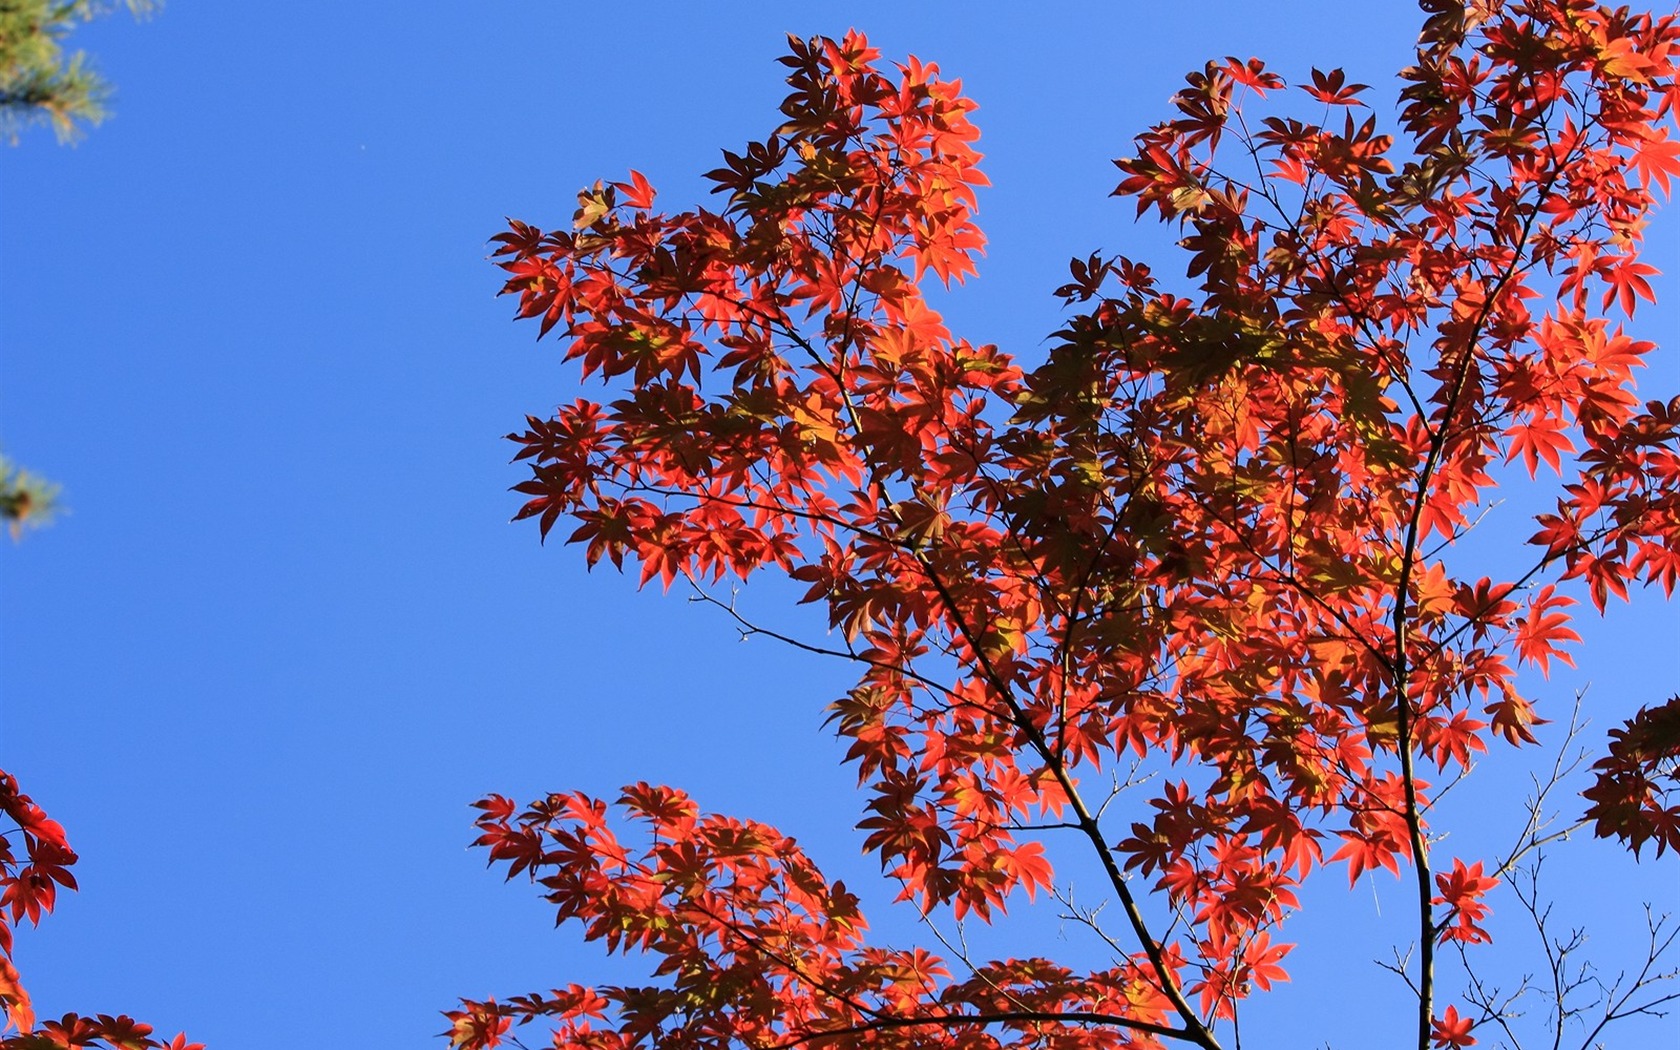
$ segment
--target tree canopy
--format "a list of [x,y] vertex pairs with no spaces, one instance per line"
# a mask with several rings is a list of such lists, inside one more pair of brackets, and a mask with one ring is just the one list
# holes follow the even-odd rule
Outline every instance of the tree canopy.
[[[604,559],[667,587],[683,581],[743,626],[858,665],[859,684],[828,709],[864,789],[865,845],[920,913],[989,919],[1018,898],[1057,892],[1055,855],[1095,858],[1118,919],[1072,910],[1113,953],[1109,966],[1085,971],[1039,957],[981,960],[870,944],[855,900],[774,829],[701,812],[680,790],[635,784],[616,801],[559,793],[522,808],[497,795],[482,801],[481,842],[512,876],[528,872],[587,938],[652,957],[654,983],[469,1003],[454,1015],[459,1045],[493,1046],[512,1022],[551,1021],[560,1046],[999,1045],[1231,1045],[1240,1003],[1286,977],[1287,925],[1308,882],[1387,869],[1415,885],[1405,978],[1419,1048],[1471,1045],[1481,1025],[1518,1039],[1514,1009],[1475,980],[1491,897],[1547,840],[1534,819],[1502,855],[1460,855],[1437,844],[1436,798],[1496,749],[1532,746],[1544,715],[1517,675],[1569,659],[1575,581],[1598,609],[1639,582],[1671,589],[1680,570],[1679,400],[1641,400],[1633,380],[1655,345],[1628,324],[1653,291],[1639,249],[1650,214],[1677,174],[1675,20],[1586,2],[1426,3],[1424,25],[1391,128],[1340,70],[1312,70],[1294,86],[1258,60],[1218,59],[1188,76],[1173,117],[1137,137],[1114,192],[1182,234],[1184,281],[1121,254],[1076,257],[1060,291],[1071,312],[1039,362],[950,333],[927,290],[971,275],[984,242],[973,213],[981,174],[969,99],[930,62],[885,64],[863,36],[790,41],[788,94],[775,130],[708,173],[722,207],[662,212],[642,174],[585,189],[569,230],[515,223],[497,239],[509,293],[609,395],[576,400],[512,436],[532,470],[520,513]],[[1670,804],[1676,701],[1624,727],[1589,794],[1596,829],[1656,854],[1680,848],[1680,808]],[[1523,566],[1495,578],[1457,551],[1500,488],[1550,477],[1553,506],[1507,543],[1528,545]],[[790,638],[750,620],[714,584],[769,569],[805,584],[837,640]],[[1438,954],[1466,947],[1464,987],[1440,987]],[[1146,784],[1101,782],[1136,759],[1158,774]]]
[[[866,920],[859,890],[829,878],[784,830],[703,809],[679,788],[637,782],[610,799],[565,790],[522,804],[499,794],[478,801],[477,843],[509,877],[528,877],[583,938],[646,962],[646,978],[464,1001],[448,1014],[448,1039],[471,1050],[533,1038],[576,1049],[859,1046],[963,1049],[1240,1046],[1245,1005],[1288,978],[1304,900],[1389,872],[1409,889],[1391,970],[1413,1022],[1395,1040],[1425,1050],[1487,1043],[1592,1045],[1610,1025],[1671,1003],[1673,923],[1653,918],[1648,949],[1613,982],[1580,977],[1578,944],[1551,936],[1533,865],[1570,830],[1589,828],[1660,864],[1680,853],[1680,812],[1673,795],[1680,702],[1659,698],[1614,732],[1582,798],[1560,802],[1570,744],[1513,825],[1455,836],[1443,798],[1478,767],[1503,766],[1545,748],[1544,722],[1577,723],[1524,677],[1571,660],[1578,597],[1601,608],[1643,583],[1671,589],[1680,560],[1680,403],[1636,393],[1637,368],[1656,351],[1635,316],[1654,295],[1642,237],[1680,165],[1674,125],[1680,22],[1583,0],[1423,0],[1424,27],[1393,116],[1340,70],[1283,75],[1256,59],[1219,58],[1189,75],[1168,119],[1140,135],[1119,165],[1118,195],[1181,238],[1172,263],[1080,249],[1058,291],[1067,318],[1043,348],[1012,352],[949,331],[939,298],[975,272],[984,242],[974,210],[982,175],[971,99],[932,62],[885,62],[862,34],[788,41],[788,94],[771,130],[708,173],[717,204],[665,211],[643,173],[584,188],[569,228],[514,222],[495,239],[508,293],[590,384],[510,437],[529,470],[518,515],[649,583],[683,588],[741,629],[855,667],[857,684],[825,707],[859,780],[862,841],[930,939],[897,945]],[[0,1047],[186,1047],[123,1015],[66,1016],[37,1025],[10,956],[10,926],[37,921],[74,882],[66,833],[2,774],[0,808],[14,829],[0,844],[0,998],[14,1027]],[[944,931],[1050,901],[1095,953],[1047,940],[989,959]],[[829,632],[761,622],[734,601],[731,584],[767,574],[791,580]],[[1528,913],[1546,947],[1515,985],[1493,976],[1494,909]],[[1490,502],[1512,490],[1544,494],[1537,520],[1496,540],[1519,559],[1485,557]]]

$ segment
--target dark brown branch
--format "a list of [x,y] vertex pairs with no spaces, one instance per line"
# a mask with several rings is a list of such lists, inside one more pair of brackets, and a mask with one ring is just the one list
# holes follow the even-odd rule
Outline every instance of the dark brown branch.
[[1194,1032],[1184,1029],[1173,1028],[1118,1015],[1098,1012],[1009,1011],[990,1014],[950,1014],[910,1018],[890,1017],[848,1026],[811,1032],[774,1045],[776,1050],[783,1050],[824,1040],[900,1028],[929,1026],[950,1027],[1030,1022],[1091,1025],[1107,1025],[1145,1033],[1158,1037],[1201,1043]]
[[[1207,1050],[1220,1050],[1220,1044],[1191,1007],[1168,966],[1161,944],[1150,932],[1137,901],[1097,823],[1083,801],[1059,754],[1026,714],[1007,683],[985,651],[983,643],[924,550],[912,548],[907,549],[949,615],[952,624],[976,658],[981,673],[1010,712],[1012,721],[1056,780],[1075,815],[1078,825],[1094,850],[1136,936],[1144,950],[1160,988],[1186,1024],[1182,1036]],[[821,355],[785,315],[770,321],[826,371]],[[841,383],[838,391],[854,432],[861,438],[864,429],[849,390]],[[871,487],[884,494],[887,488],[878,475],[878,469],[870,465]],[[889,521],[899,517],[890,504],[882,510]]]

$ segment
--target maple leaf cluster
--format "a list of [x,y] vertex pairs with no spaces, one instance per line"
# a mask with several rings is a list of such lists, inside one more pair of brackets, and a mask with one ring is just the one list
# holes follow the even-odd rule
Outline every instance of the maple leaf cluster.
[[[0,769],[0,811],[12,826],[0,835],[0,1008],[5,1012],[0,1029],[0,1050],[203,1050],[202,1044],[190,1043],[181,1034],[168,1041],[153,1036],[153,1028],[125,1015],[80,1016],[73,1013],[37,1024],[31,1001],[13,962],[13,929],[21,920],[37,926],[44,914],[53,910],[59,887],[76,890],[76,881],[69,869],[78,859],[66,840],[64,828],[20,790],[16,778]],[[13,836],[22,842],[22,856],[15,851]]]
[[1680,697],[1674,697],[1662,705],[1641,710],[1621,726],[1611,730],[1609,752],[1595,764],[1596,782],[1582,794],[1593,803],[1586,814],[1599,836],[1619,838],[1637,855],[1646,842],[1654,842],[1657,856],[1670,849],[1680,853],[1680,799],[1670,805],[1669,799],[1680,793]]
[[[1179,1040],[1210,1048],[1242,999],[1285,978],[1283,928],[1305,880],[1325,869],[1405,873],[1417,882],[1419,1045],[1466,1046],[1480,1017],[1436,1010],[1432,956],[1438,943],[1481,944],[1498,872],[1457,856],[1437,875],[1430,848],[1431,776],[1457,777],[1494,744],[1532,744],[1543,718],[1516,673],[1570,661],[1572,580],[1600,607],[1639,581],[1671,589],[1680,570],[1680,400],[1641,402],[1633,377],[1654,346],[1627,329],[1654,271],[1638,257],[1648,215],[1679,172],[1676,21],[1579,0],[1423,4],[1427,20],[1390,135],[1341,71],[1313,71],[1301,87],[1317,120],[1290,114],[1283,78],[1256,59],[1209,62],[1174,99],[1177,115],[1137,137],[1115,193],[1182,231],[1186,278],[1175,283],[1125,255],[1076,258],[1060,294],[1071,314],[1036,365],[951,334],[923,287],[963,281],[981,249],[973,104],[929,62],[884,66],[863,36],[791,41],[781,125],[708,174],[722,206],[662,213],[643,174],[585,189],[569,230],[514,223],[495,239],[508,293],[609,395],[575,400],[511,436],[532,475],[516,486],[544,538],[562,520],[589,563],[633,564],[642,582],[707,584],[772,568],[801,583],[843,642],[814,648],[858,665],[859,683],[829,709],[865,793],[864,841],[915,908],[986,919],[1054,885],[1051,846],[1094,856],[1121,914],[1111,967],[1080,973],[1038,957],[971,964],[963,974],[926,950],[870,947],[854,899],[772,828],[706,815],[672,788],[628,788],[616,806],[646,841],[627,843],[603,800],[557,794],[523,809],[498,796],[481,801],[480,844],[511,874],[528,873],[587,938],[656,958],[653,983],[467,1002],[449,1016],[457,1046],[493,1047],[515,1023],[548,1020],[561,1047],[789,1046],[843,1037],[849,1045],[1122,1047]],[[1555,475],[1555,509],[1540,516],[1526,565],[1499,579],[1464,573],[1450,556],[1518,461],[1533,485]],[[1624,747],[1594,811],[1600,832],[1673,846],[1673,818],[1624,767],[1645,753]],[[1080,781],[1139,757],[1168,774],[1106,807]]]

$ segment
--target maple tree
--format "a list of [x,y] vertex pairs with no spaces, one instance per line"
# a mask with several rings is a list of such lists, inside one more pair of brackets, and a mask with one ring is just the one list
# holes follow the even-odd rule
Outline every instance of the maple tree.
[[[781,126],[710,173],[722,207],[662,213],[643,175],[586,189],[570,230],[515,224],[498,238],[510,295],[612,393],[566,405],[514,437],[532,470],[521,515],[652,583],[690,582],[743,627],[857,665],[859,684],[828,708],[866,795],[861,829],[913,912],[985,920],[1057,888],[1056,873],[1093,865],[1119,921],[1078,913],[1111,952],[1095,970],[1034,956],[974,962],[959,949],[873,944],[858,898],[775,828],[709,813],[674,788],[637,783],[613,801],[562,792],[523,806],[497,795],[479,801],[479,843],[509,876],[530,876],[591,941],[651,958],[649,982],[465,1001],[448,1015],[455,1046],[492,1047],[541,1022],[559,1047],[1044,1047],[1227,1046],[1243,1001],[1288,977],[1287,926],[1305,886],[1389,870],[1415,889],[1406,977],[1419,1050],[1520,1034],[1511,1006],[1473,981],[1445,988],[1436,958],[1485,949],[1493,907],[1535,901],[1518,868],[1551,837],[1534,822],[1507,854],[1454,854],[1436,839],[1439,793],[1474,763],[1534,743],[1546,709],[1520,689],[1516,671],[1570,660],[1572,587],[1600,607],[1641,581],[1671,589],[1680,560],[1677,402],[1640,402],[1633,371],[1654,348],[1623,324],[1654,293],[1639,250],[1646,221],[1679,172],[1675,20],[1589,3],[1424,0],[1425,26],[1392,132],[1363,110],[1366,87],[1314,70],[1294,93],[1258,60],[1220,60],[1189,76],[1175,117],[1139,137],[1116,192],[1183,233],[1188,284],[1124,256],[1085,255],[1070,266],[1067,322],[1032,365],[950,334],[927,292],[970,276],[984,242],[973,217],[981,176],[970,101],[930,63],[883,65],[863,37],[791,42]],[[1580,821],[1664,862],[1680,851],[1680,809],[1672,804],[1680,701],[1668,701],[1615,729]],[[49,908],[71,860],[62,832],[6,778],[0,799],[24,853],[0,852],[6,929]],[[1498,485],[1521,474],[1556,489],[1522,566],[1495,580],[1452,559]],[[839,641],[809,642],[751,622],[709,586],[764,570],[786,574],[826,613]],[[4,1047],[160,1044],[128,1018],[69,1018],[36,1028],[8,961]],[[1664,993],[1641,972],[1602,1021],[1660,1007]],[[1159,776],[1103,786],[1135,758]],[[1655,927],[1650,964],[1673,939]]]
[[153,1028],[126,1015],[83,1016],[73,1013],[37,1025],[34,1009],[13,960],[14,927],[23,920],[38,926],[44,914],[53,910],[59,888],[77,889],[71,869],[78,857],[70,847],[63,827],[20,789],[15,777],[0,769],[0,812],[8,825],[0,836],[0,1010],[4,1010],[4,1027],[0,1027],[0,1050],[202,1050],[202,1044],[188,1042],[183,1033],[166,1040],[154,1035]]
[[[1680,571],[1680,400],[1641,402],[1634,373],[1654,347],[1626,324],[1653,292],[1640,249],[1649,214],[1680,172],[1677,20],[1581,0],[1423,0],[1424,28],[1389,131],[1342,71],[1312,71],[1295,95],[1259,60],[1210,61],[1174,98],[1177,115],[1138,136],[1115,193],[1182,232],[1187,281],[1175,284],[1133,258],[1095,254],[1072,262],[1066,323],[1034,365],[950,333],[926,291],[970,276],[981,248],[973,103],[930,62],[884,65],[863,36],[791,41],[781,125],[707,174],[723,206],[664,213],[643,174],[585,189],[569,230],[513,223],[495,239],[508,295],[611,393],[573,401],[512,437],[531,469],[519,515],[582,545],[588,563],[634,564],[641,583],[686,581],[743,627],[857,664],[860,680],[828,713],[865,790],[864,843],[921,913],[993,918],[1016,896],[1055,892],[1052,848],[1093,858],[1122,919],[1100,931],[1112,958],[1100,969],[870,944],[857,899],[774,828],[703,812],[680,790],[638,783],[613,802],[565,792],[522,806],[498,795],[479,801],[479,843],[509,876],[528,874],[586,938],[652,958],[652,982],[467,1001],[450,1015],[456,1045],[488,1048],[543,1020],[558,1047],[1041,1046],[1226,1045],[1241,1001],[1287,977],[1285,928],[1307,880],[1387,869],[1414,885],[1413,953],[1394,965],[1416,1001],[1417,1048],[1470,1046],[1487,1025],[1515,1041],[1514,1010],[1479,983],[1442,988],[1436,958],[1486,944],[1493,895],[1546,840],[1534,820],[1509,856],[1455,855],[1436,844],[1435,793],[1495,749],[1531,745],[1544,718],[1516,672],[1570,661],[1573,580],[1599,609],[1640,581],[1671,590]],[[1589,793],[1597,832],[1680,852],[1680,807],[1671,804],[1678,700],[1625,726]],[[1466,573],[1452,555],[1499,485],[1519,472],[1556,489],[1521,566],[1500,579]],[[763,569],[798,580],[842,641],[819,645],[754,623],[709,587]],[[1674,934],[1659,923],[1635,1003],[1621,998],[1604,1021],[1673,999],[1643,983]],[[1135,755],[1165,774],[1104,797],[1089,785]],[[1551,1004],[1561,1034],[1569,986]]]

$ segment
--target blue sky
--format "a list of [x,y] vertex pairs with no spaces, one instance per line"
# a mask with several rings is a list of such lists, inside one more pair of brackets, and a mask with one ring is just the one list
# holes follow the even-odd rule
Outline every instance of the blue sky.
[[[776,122],[783,37],[863,29],[888,56],[934,59],[976,98],[990,178],[980,214],[991,243],[979,280],[942,304],[955,331],[1032,357],[1061,316],[1051,295],[1069,257],[1100,248],[1151,256],[1163,240],[1108,195],[1131,135],[1162,116],[1182,74],[1210,57],[1259,55],[1290,78],[1339,64],[1390,99],[1418,20],[1413,4],[1324,2],[1042,5],[994,4],[641,4],[633,16],[545,1],[203,4],[178,0],[144,25],[119,16],[76,33],[117,89],[114,118],[69,149],[39,130],[0,157],[0,448],[64,485],[69,514],[0,553],[0,764],[70,829],[84,890],[18,943],[18,963],[42,1013],[123,1012],[221,1047],[432,1045],[456,996],[500,995],[638,972],[580,945],[524,884],[506,885],[472,852],[469,801],[494,790],[520,798],[573,787],[607,795],[638,778],[684,786],[707,808],[767,820],[798,836],[829,873],[868,883],[874,862],[857,857],[855,779],[821,725],[823,706],[849,684],[847,670],[737,639],[717,613],[648,592],[507,520],[518,505],[505,433],[575,390],[555,344],[512,322],[486,244],[506,216],[563,226],[578,186],[640,168],[674,208],[696,200],[719,149],[764,136]],[[1576,675],[1558,675],[1541,695],[1561,709],[1586,682],[1602,727],[1680,683],[1673,612],[1648,599],[1592,629]],[[1557,895],[1592,912],[1612,962],[1642,898],[1676,904],[1659,870],[1591,842],[1558,866]],[[1297,1044],[1381,1045],[1342,968],[1374,953],[1313,956],[1278,1009],[1322,1018]],[[1301,938],[1380,919],[1364,886],[1302,918]],[[1652,232],[1660,298],[1675,300],[1675,224],[1666,214]],[[1628,878],[1627,899],[1598,915],[1595,885]],[[1675,329],[1673,305],[1639,315],[1647,339]],[[783,592],[756,585],[748,599],[774,609]],[[1054,954],[1057,945],[1013,943],[1000,953]],[[1024,933],[1060,937],[1052,919]]]

